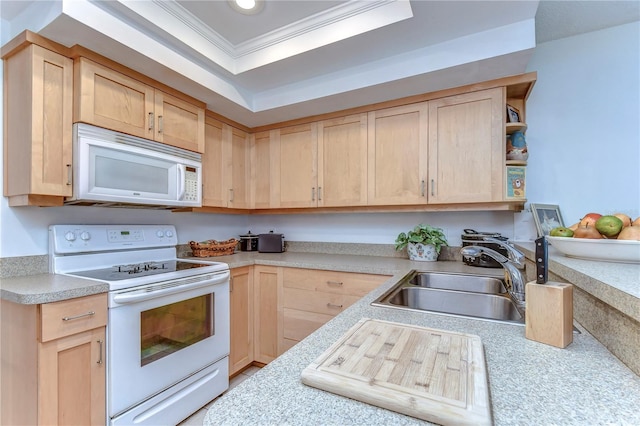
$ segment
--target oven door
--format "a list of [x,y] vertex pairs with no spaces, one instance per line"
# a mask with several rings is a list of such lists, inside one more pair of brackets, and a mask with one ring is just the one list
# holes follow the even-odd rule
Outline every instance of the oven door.
[[228,356],[230,344],[229,303],[229,271],[162,282],[110,292],[108,339],[108,375],[107,394],[109,417],[114,417],[172,386],[221,359]]

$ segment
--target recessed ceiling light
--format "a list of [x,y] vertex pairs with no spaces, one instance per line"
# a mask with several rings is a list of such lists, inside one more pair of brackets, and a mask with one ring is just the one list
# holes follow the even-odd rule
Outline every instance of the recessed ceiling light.
[[229,5],[235,10],[240,13],[248,15],[258,14],[264,7],[264,0],[228,0]]

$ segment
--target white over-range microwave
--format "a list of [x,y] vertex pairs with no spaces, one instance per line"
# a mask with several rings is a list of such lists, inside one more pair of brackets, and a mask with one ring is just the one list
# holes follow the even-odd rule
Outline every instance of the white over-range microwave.
[[201,154],[149,140],[82,123],[75,123],[73,131],[73,196],[65,200],[65,204],[82,204],[114,206],[155,206],[168,208],[187,207],[200,207],[202,202],[202,187]]

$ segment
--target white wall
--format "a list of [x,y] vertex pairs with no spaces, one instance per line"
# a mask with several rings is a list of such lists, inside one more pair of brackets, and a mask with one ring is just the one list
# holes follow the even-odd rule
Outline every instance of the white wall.
[[[622,210],[635,217],[640,215],[639,87],[640,23],[635,23],[543,44],[537,47],[528,69],[538,72],[538,80],[527,105],[527,140],[530,152],[527,181],[527,196],[532,203],[559,204],[566,222],[572,222],[589,211],[608,213]],[[534,237],[530,213],[488,212],[472,212],[329,214],[247,216],[191,214],[149,210],[80,207],[40,208],[9,208],[4,197],[0,201],[0,257],[47,254],[47,225],[57,223],[167,223],[176,225],[180,243],[211,238],[224,239],[251,230],[254,234],[271,230],[284,233],[287,240],[383,243],[392,244],[398,233],[409,229],[419,223],[427,223],[444,228],[452,245],[460,245],[459,236],[464,228],[499,232],[511,238],[526,240]]]
[[538,78],[527,104],[527,123],[529,127],[526,137],[530,154],[527,173],[527,199],[533,203],[558,204],[566,225],[573,224],[590,211],[605,214],[624,212],[635,218],[640,214],[640,21],[629,24],[537,45],[528,67],[528,71],[537,71]]

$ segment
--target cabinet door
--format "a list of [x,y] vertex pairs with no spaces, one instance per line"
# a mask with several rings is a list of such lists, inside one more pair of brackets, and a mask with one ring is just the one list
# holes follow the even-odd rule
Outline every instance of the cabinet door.
[[206,116],[205,123],[205,151],[202,156],[203,194],[203,206],[208,207],[227,207],[228,193],[226,181],[229,171],[227,168],[228,161],[226,161],[227,149],[223,136],[223,124],[219,121]]
[[249,365],[253,360],[253,271],[251,267],[244,267],[231,270],[230,295],[230,315],[231,329],[230,340],[229,373],[231,375]]
[[241,130],[225,125],[225,132],[224,136],[230,141],[230,148],[231,156],[229,160],[230,164],[231,178],[229,182],[229,199],[228,206],[233,208],[246,209],[251,208],[250,191],[249,186],[251,181],[250,177],[251,143],[251,139],[247,133]]
[[155,106],[154,111],[157,118],[155,126],[154,139],[159,142],[196,152],[202,153],[204,149],[205,133],[204,129],[205,123],[205,113],[204,109],[173,96],[157,90],[155,92]]
[[74,122],[79,121],[137,136],[149,139],[154,139],[155,118],[154,113],[154,88],[110,69],[99,65],[85,58],[77,58],[75,65],[75,99]]
[[39,424],[46,425],[56,424],[61,425],[105,425],[105,327],[95,329],[39,344],[39,365],[38,410]]
[[426,102],[370,112],[368,118],[368,205],[401,205],[422,204],[426,203],[425,190],[427,175],[427,116],[428,112]]
[[253,134],[252,155],[252,159],[251,164],[253,165],[252,176],[252,188],[253,192],[252,196],[254,208],[259,209],[271,208],[274,204],[272,200],[275,196],[273,189],[276,187],[273,183],[276,177],[271,175],[277,170],[272,161],[271,150],[273,147],[272,141],[278,140],[278,130],[260,132]]
[[254,267],[254,358],[256,362],[267,363],[272,361],[283,351],[279,346],[281,345],[282,333],[281,325],[282,309],[279,305],[281,298],[279,295],[282,291],[282,272],[280,267],[262,266],[258,265]]
[[504,112],[504,88],[496,88],[429,101],[429,204],[502,201],[504,197],[504,189],[503,180],[505,151]]
[[[70,170],[72,163],[72,117],[73,95],[73,64],[72,60],[38,46],[32,45],[5,60],[5,143],[4,159],[5,181],[4,194],[8,196],[10,205],[20,205],[37,204],[30,201],[30,195],[37,196],[45,195],[61,197],[73,195],[70,177]],[[62,205],[62,197],[58,202]]]
[[367,114],[359,114],[331,120],[322,121],[318,125],[318,187],[317,192],[318,206],[330,207],[341,206],[355,206],[367,204]]
[[277,207],[285,208],[308,207],[317,207],[317,123],[312,123],[280,129],[275,144],[275,148],[272,152],[276,158],[272,162],[277,168],[277,179],[275,183],[277,188]]

